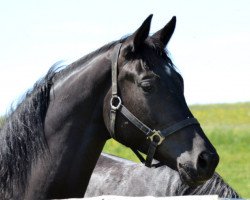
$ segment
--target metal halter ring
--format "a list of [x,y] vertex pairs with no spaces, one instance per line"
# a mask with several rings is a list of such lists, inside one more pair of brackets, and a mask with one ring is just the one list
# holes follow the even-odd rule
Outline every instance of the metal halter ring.
[[157,144],[157,146],[161,144],[164,140],[165,138],[161,133],[160,131],[154,130],[153,130],[151,134],[152,135],[147,136],[149,137],[147,138],[151,140],[151,142],[156,142]]
[[114,97],[113,95],[110,101],[110,105],[112,110],[118,110],[120,107],[122,103],[121,98],[120,97],[115,95]]

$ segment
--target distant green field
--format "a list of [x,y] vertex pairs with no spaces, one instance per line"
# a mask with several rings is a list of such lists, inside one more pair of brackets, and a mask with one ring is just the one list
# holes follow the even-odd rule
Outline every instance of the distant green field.
[[[208,137],[216,148],[220,156],[220,162],[217,171],[243,198],[250,198],[250,103],[239,103],[237,104],[227,104],[205,105],[199,105],[191,106],[191,110],[200,123]],[[113,140],[109,140],[105,146],[104,151],[110,153],[129,159],[136,161],[138,160],[131,151],[131,150],[119,144]]]
[[1,117],[0,115],[0,128],[3,126],[4,122],[4,117]]

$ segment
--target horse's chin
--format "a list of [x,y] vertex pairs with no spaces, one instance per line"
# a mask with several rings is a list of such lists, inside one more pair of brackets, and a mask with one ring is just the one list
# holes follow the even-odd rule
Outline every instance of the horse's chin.
[[184,183],[190,186],[191,187],[195,187],[203,184],[208,180],[206,179],[202,179],[198,177],[197,176],[197,175],[190,170],[186,169],[180,165],[178,167],[178,171],[181,179],[183,183]]

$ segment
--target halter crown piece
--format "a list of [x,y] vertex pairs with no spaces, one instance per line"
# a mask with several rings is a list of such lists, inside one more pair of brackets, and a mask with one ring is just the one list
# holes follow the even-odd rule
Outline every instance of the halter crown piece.
[[148,140],[150,140],[150,143],[146,159],[146,161],[143,157],[135,148],[131,148],[136,155],[144,165],[148,167],[157,166],[161,166],[161,164],[152,165],[152,161],[156,150],[158,146],[162,144],[166,137],[188,126],[193,125],[200,125],[196,118],[188,118],[181,121],[163,130],[152,130],[132,114],[122,103],[122,101],[118,94],[117,78],[118,74],[118,60],[122,44],[120,43],[114,48],[114,52],[112,56],[112,96],[110,102],[111,109],[110,114],[110,134],[113,139],[116,139],[115,130],[116,115],[117,111],[118,111],[136,127],[142,132],[143,132]]

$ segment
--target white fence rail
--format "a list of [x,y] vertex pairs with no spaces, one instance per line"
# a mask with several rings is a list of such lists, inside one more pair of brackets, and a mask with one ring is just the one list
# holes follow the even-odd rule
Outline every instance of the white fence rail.
[[[151,199],[156,200],[236,200],[236,199],[222,198],[220,198],[216,195],[204,195],[200,196],[196,195],[192,196],[182,196],[164,197],[155,197],[149,196],[139,197],[135,197],[117,196],[109,195],[105,195],[103,196],[94,197],[88,198],[84,198],[87,200],[153,200]],[[67,199],[70,200],[77,200],[77,198],[73,198],[71,199]],[[250,199],[243,199],[246,200],[250,200]],[[237,199],[237,200],[241,200],[239,199]]]

